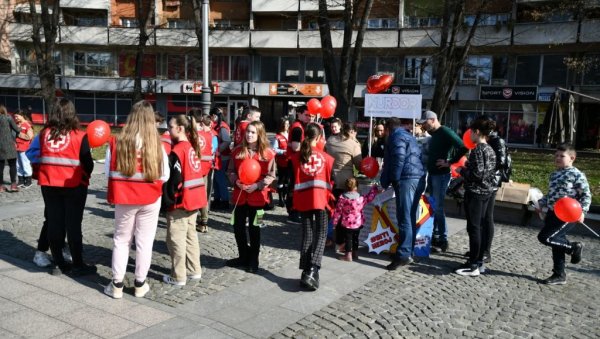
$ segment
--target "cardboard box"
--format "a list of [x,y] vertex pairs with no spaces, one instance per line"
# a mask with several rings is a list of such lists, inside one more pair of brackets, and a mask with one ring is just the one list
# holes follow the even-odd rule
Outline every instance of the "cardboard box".
[[530,184],[525,184],[510,182],[508,183],[504,182],[497,192],[496,199],[498,201],[508,202],[522,204],[528,204],[529,198],[529,194]]

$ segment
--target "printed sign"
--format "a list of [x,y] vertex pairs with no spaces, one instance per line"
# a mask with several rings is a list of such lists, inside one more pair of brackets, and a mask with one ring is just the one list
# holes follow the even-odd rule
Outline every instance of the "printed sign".
[[314,96],[323,96],[323,90],[322,85],[318,84],[306,84],[284,83],[271,83],[269,86],[269,95],[287,95]]
[[[194,82],[184,82],[182,85],[182,93],[193,94],[198,94],[202,93],[202,87],[203,83],[201,81],[198,81]],[[212,94],[219,94],[220,91],[218,82],[212,82]]]
[[481,86],[480,91],[480,100],[508,101],[537,101],[537,96],[538,90],[536,86],[521,86],[517,87],[501,86]]
[[409,94],[413,95],[417,94],[421,94],[420,89],[420,85],[398,85],[394,84],[385,91],[381,93],[388,94]]
[[365,116],[389,118],[394,117],[412,119],[418,119],[421,115],[422,95],[394,94],[365,94]]

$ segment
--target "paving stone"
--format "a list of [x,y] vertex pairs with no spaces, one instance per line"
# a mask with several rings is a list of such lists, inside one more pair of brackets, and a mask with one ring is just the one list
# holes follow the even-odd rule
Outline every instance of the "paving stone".
[[[20,311],[12,313],[4,314],[0,323],[0,327],[8,331],[23,337],[30,338],[51,338],[73,330],[75,327],[70,325],[66,322],[62,322],[35,311],[28,309],[24,309]],[[29,326],[23,326],[23,324],[32,324]]]

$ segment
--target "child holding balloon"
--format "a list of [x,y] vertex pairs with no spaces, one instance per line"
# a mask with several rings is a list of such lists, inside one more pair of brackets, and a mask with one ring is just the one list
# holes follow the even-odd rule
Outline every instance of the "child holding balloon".
[[[264,207],[270,202],[269,197],[270,186],[276,177],[275,153],[269,146],[265,128],[263,123],[259,121],[253,121],[247,126],[244,139],[241,144],[232,151],[232,160],[229,164],[228,173],[230,181],[234,187],[232,200],[235,204],[233,215],[234,232],[239,255],[238,257],[227,261],[227,266],[236,267],[246,267],[247,272],[254,273],[258,272],[259,262],[260,238],[260,224],[258,220],[264,212]],[[246,232],[246,224],[248,224],[248,232],[250,243],[249,247]]]
[[[548,194],[538,201],[540,208],[538,212],[544,207],[549,208],[544,222],[544,226],[538,235],[538,240],[543,244],[552,248],[553,274],[540,282],[550,285],[566,285],[565,260],[565,254],[571,254],[571,263],[576,264],[581,261],[583,243],[577,242],[569,242],[566,237],[567,232],[571,229],[574,221],[583,223],[585,217],[584,213],[588,212],[591,202],[591,195],[588,182],[585,175],[572,165],[576,158],[576,152],[573,146],[569,144],[562,144],[557,147],[554,158],[556,169],[550,176],[550,180]],[[564,206],[562,202],[571,200],[572,205]],[[569,199],[574,198],[576,202]]]

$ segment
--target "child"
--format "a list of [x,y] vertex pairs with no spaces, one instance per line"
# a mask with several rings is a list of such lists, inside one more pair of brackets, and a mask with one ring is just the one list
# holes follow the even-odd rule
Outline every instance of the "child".
[[302,244],[300,256],[300,269],[303,269],[300,284],[314,291],[319,288],[319,273],[327,235],[327,209],[330,197],[332,197],[331,189],[333,165],[334,159],[326,153],[316,148],[318,141],[323,138],[320,126],[311,122],[305,129],[305,137],[301,144],[300,151],[295,153],[291,156],[292,170],[292,177],[290,182],[294,182],[293,201],[293,210],[301,212],[302,236]]
[[27,150],[34,136],[34,133],[28,116],[21,109],[14,113],[14,119],[21,130],[16,139],[17,159],[18,187],[25,188],[31,187],[32,183],[32,168],[30,162],[25,153]]
[[[264,124],[259,121],[253,121],[246,126],[245,136],[240,145],[235,148],[232,153],[232,160],[229,165],[229,178],[234,187],[232,200],[235,204],[234,211],[234,231],[239,257],[227,261],[227,265],[233,267],[244,266],[249,273],[257,273],[259,265],[260,237],[260,224],[256,224],[256,215],[270,202],[269,193],[271,184],[276,176],[275,153],[269,146]],[[245,159],[256,159],[260,165],[260,175],[256,182],[251,184],[243,184],[238,179],[238,170]],[[248,224],[249,246],[246,234],[246,224]]]
[[336,207],[332,217],[334,227],[341,221],[338,231],[345,236],[345,255],[339,257],[340,260],[347,261],[358,260],[358,237],[364,221],[363,208],[374,199],[378,192],[377,185],[373,186],[366,196],[361,196],[357,191],[358,186],[355,178],[351,177],[346,180],[345,184],[346,188],[346,192],[339,197]]
[[[202,174],[202,169],[199,157],[200,152],[195,118],[191,116],[179,115],[170,119],[168,126],[174,145],[169,157],[170,169],[170,178],[165,188],[167,199],[174,201],[167,210],[167,235],[166,240],[172,262],[171,274],[163,277],[164,283],[180,286],[186,285],[187,278],[200,281],[202,273],[200,262],[200,251],[196,229],[196,222],[199,209],[203,208],[207,203],[205,184]],[[186,277],[186,270],[191,274]]]
[[155,117],[152,105],[145,100],[135,103],[119,136],[110,140],[106,153],[106,160],[108,183],[107,201],[115,206],[115,221],[114,244],[112,259],[112,268],[113,280],[104,288],[104,293],[116,299],[123,297],[124,279],[132,240],[135,236],[136,262],[134,285],[136,297],[144,297],[149,290],[146,279],[151,263],[153,244],[156,232],[161,204],[162,185],[169,177],[169,171],[167,155],[161,143],[159,134],[155,126]]
[[566,285],[565,260],[565,253],[571,254],[571,263],[576,264],[581,261],[583,243],[577,242],[569,242],[565,236],[573,224],[564,222],[557,218],[553,210],[555,202],[565,196],[576,199],[581,204],[583,212],[578,222],[583,223],[586,213],[589,209],[591,202],[591,195],[588,183],[585,175],[572,165],[576,158],[576,152],[573,146],[569,144],[563,144],[558,146],[555,153],[554,160],[557,170],[551,173],[548,194],[539,201],[540,208],[547,207],[548,211],[544,222],[544,226],[538,235],[538,240],[543,244],[552,248],[553,274],[540,282],[550,285]]
[[477,276],[485,271],[483,264],[483,256],[487,246],[491,225],[487,221],[488,206],[495,187],[495,179],[496,157],[493,148],[487,144],[488,135],[495,129],[495,121],[480,117],[473,122],[470,127],[471,131],[470,138],[477,145],[470,153],[466,167],[458,167],[457,172],[464,178],[465,198],[465,211],[467,223],[467,230],[469,237],[469,257],[466,263],[459,267],[455,272],[460,275],[467,276]]

